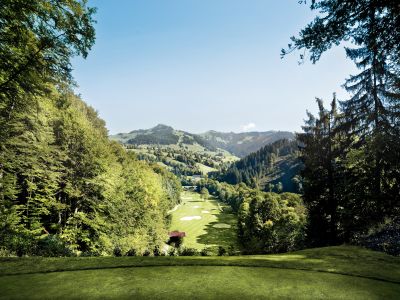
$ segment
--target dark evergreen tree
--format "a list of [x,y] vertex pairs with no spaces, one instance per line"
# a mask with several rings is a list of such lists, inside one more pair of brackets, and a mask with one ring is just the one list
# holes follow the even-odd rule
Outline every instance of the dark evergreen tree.
[[249,186],[255,188],[260,188],[265,190],[269,190],[268,183],[276,185],[280,182],[283,191],[292,192],[298,192],[291,179],[298,174],[301,168],[301,164],[297,157],[298,149],[298,145],[296,141],[284,140],[279,140],[266,146],[234,163],[226,170],[218,174],[213,174],[220,180],[233,184],[244,183]]
[[297,138],[301,145],[301,157],[304,163],[304,168],[302,172],[304,193],[304,198],[310,212],[310,237],[312,242],[318,244],[323,244],[327,241],[332,244],[338,243],[339,239],[338,234],[339,225],[338,214],[338,209],[340,196],[337,191],[339,174],[339,158],[341,153],[340,142],[340,135],[337,129],[337,108],[336,99],[334,95],[330,110],[325,109],[321,99],[317,99],[319,111],[317,118],[308,112],[308,119],[303,127],[304,133],[297,134]]
[[[345,87],[351,94],[351,99],[340,102],[341,112],[334,129],[336,137],[334,141],[340,151],[332,156],[338,164],[313,163],[310,159],[305,169],[310,171],[308,181],[305,185],[305,201],[311,203],[316,199],[316,207],[324,208],[319,213],[331,217],[325,229],[314,226],[320,232],[319,237],[326,231],[331,233],[331,237],[335,236],[334,230],[337,230],[341,240],[348,240],[358,232],[364,231],[373,224],[381,221],[386,217],[393,217],[398,213],[400,205],[399,198],[400,191],[399,176],[400,162],[398,153],[400,137],[398,127],[400,60],[399,50],[400,32],[400,12],[398,1],[386,0],[382,1],[372,0],[353,1],[349,0],[312,0],[311,8],[318,11],[319,15],[301,31],[299,37],[293,38],[288,50],[282,50],[283,55],[297,49],[304,50],[300,57],[303,61],[309,53],[309,59],[314,63],[319,60],[322,54],[333,46],[345,41],[352,43],[356,47],[346,48],[346,52],[360,70],[359,74],[350,77],[346,82]],[[331,209],[325,208],[325,190],[333,190],[333,196],[328,194],[331,203],[336,203]],[[308,144],[307,155],[319,157],[318,149]],[[321,114],[319,119],[310,118],[309,122],[316,130],[321,119]],[[311,176],[319,165],[325,177]],[[339,173],[340,182],[331,179],[329,174]],[[323,140],[314,131],[312,135],[318,142]],[[340,213],[336,213],[336,223],[334,209],[337,203],[340,208]],[[313,192],[309,189],[313,184],[317,186]],[[330,185],[334,182],[334,188],[323,188]]]

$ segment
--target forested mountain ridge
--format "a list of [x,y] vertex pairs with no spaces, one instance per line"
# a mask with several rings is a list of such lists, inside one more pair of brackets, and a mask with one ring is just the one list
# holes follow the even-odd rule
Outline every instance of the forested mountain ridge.
[[111,135],[110,139],[119,141],[124,144],[131,145],[177,145],[181,147],[185,145],[188,146],[196,146],[201,148],[205,151],[213,151],[217,149],[207,141],[198,135],[175,129],[169,126],[161,124],[159,124],[152,128],[148,129],[144,129],[134,130],[128,133],[120,133],[115,135]]
[[215,177],[222,181],[232,184],[244,183],[251,187],[267,191],[286,192],[299,192],[301,189],[301,184],[299,176],[302,166],[302,164],[299,158],[298,142],[284,139],[265,146],[257,151],[250,154],[238,161],[234,163],[226,170],[218,174],[214,174]]
[[283,139],[293,140],[295,136],[292,132],[282,131],[251,132],[245,132],[237,133],[231,132],[227,133],[214,131],[209,131],[200,135],[212,145],[216,147],[224,149],[235,155],[239,157],[244,157],[249,154],[258,150],[265,145],[270,144],[278,140]]
[[145,129],[135,130],[128,133],[120,133],[115,135],[111,135],[110,139],[119,141],[124,144],[139,145],[198,145],[202,147],[206,150],[214,151],[218,148],[225,150],[238,157],[243,157],[258,150],[262,147],[281,139],[287,139],[291,140],[295,138],[293,132],[281,131],[251,132],[234,133],[234,132],[225,133],[211,130],[201,134],[194,134],[179,130],[176,130],[169,126],[160,124],[150,129]]
[[130,151],[134,152],[140,160],[144,160],[152,163],[156,163],[165,167],[176,175],[181,176],[181,175],[188,176],[205,174],[212,171],[217,171],[231,162],[239,159],[226,151],[213,146],[200,136],[183,131],[174,129],[169,126],[160,124],[148,130],[142,129],[110,136],[110,139],[120,142]]
[[[232,154],[237,152],[240,156],[244,156],[282,138],[286,138],[290,140],[294,138],[294,134],[290,132],[273,131],[261,132],[225,133],[214,131],[209,131],[203,134],[194,134],[179,130],[163,124],[159,124],[153,128],[134,130],[128,133],[121,133],[109,136],[110,139],[124,144],[126,148],[135,152],[139,159],[158,163],[165,166],[176,175],[199,175],[222,170],[229,166],[229,164],[238,160],[238,157]],[[286,170],[289,169],[287,165],[288,161],[283,162],[279,162],[280,167],[274,170],[279,171],[280,175],[276,174],[272,176],[270,180],[275,184],[274,178],[285,177]]]

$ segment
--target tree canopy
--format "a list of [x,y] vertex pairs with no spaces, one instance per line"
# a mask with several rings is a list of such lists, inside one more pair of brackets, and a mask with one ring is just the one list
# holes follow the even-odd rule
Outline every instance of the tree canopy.
[[310,211],[310,235],[312,242],[319,244],[347,242],[368,231],[370,227],[381,222],[386,218],[392,219],[397,216],[400,208],[400,151],[400,121],[400,6],[398,1],[384,0],[341,1],[337,0],[313,0],[310,8],[319,12],[316,18],[300,32],[299,37],[293,37],[287,51],[282,49],[282,56],[296,50],[304,50],[300,57],[303,61],[309,53],[309,59],[314,63],[318,61],[323,53],[334,46],[346,41],[346,54],[356,65],[360,72],[347,79],[344,86],[350,94],[350,98],[338,102],[335,97],[329,110],[324,108],[322,100],[318,99],[319,115],[316,117],[309,113],[302,133],[298,134],[298,139],[302,144],[302,156],[305,166],[302,174],[304,181],[304,197]]

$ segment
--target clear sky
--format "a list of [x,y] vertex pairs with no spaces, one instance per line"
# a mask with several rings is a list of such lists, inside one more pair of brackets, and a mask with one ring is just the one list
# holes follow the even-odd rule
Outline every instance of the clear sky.
[[73,60],[74,76],[79,85],[76,90],[84,100],[98,110],[101,116],[106,122],[110,133],[127,132],[135,129],[152,127],[159,123],[170,125],[175,128],[197,133],[209,130],[234,131],[252,130],[256,131],[277,130],[300,131],[307,110],[316,111],[315,97],[324,98],[327,105],[335,91],[341,100],[347,97],[341,86],[346,78],[355,71],[352,63],[345,58],[343,47],[332,48],[315,66],[309,62],[298,66],[298,52],[281,60],[279,51],[288,44],[290,36],[297,34],[300,29],[313,19],[313,14],[306,5],[300,5],[297,0],[107,0],[90,0],[89,4],[98,8],[96,29],[97,37],[96,43],[86,60],[79,58]]

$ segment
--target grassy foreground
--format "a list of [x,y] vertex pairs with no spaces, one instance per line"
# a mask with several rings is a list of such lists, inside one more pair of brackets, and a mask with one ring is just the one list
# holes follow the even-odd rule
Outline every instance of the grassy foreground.
[[342,246],[304,250],[287,254],[225,257],[137,257],[65,258],[0,258],[0,299],[82,299],[109,298],[194,299],[226,298],[235,299],[277,298],[304,299],[400,299],[400,258],[392,257],[384,254],[355,247]]

